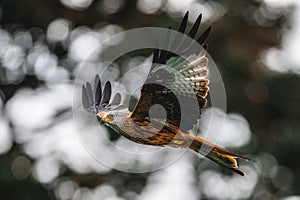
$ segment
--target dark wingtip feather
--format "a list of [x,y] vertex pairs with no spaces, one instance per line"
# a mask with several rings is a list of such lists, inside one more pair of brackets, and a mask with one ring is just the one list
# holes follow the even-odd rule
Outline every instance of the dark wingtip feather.
[[102,95],[102,99],[100,105],[108,104],[111,96],[111,85],[110,81],[107,81],[104,87]]
[[161,52],[159,58],[160,62],[165,62],[167,60],[169,53],[169,52],[165,50],[167,49],[169,49],[170,38],[171,32],[171,26],[169,26],[168,30],[164,39],[163,48],[164,50],[161,50]]
[[194,38],[199,28],[202,18],[202,14],[200,14],[196,20],[190,32],[189,31],[189,36],[192,38]]
[[182,33],[184,33],[187,23],[188,19],[189,11],[187,11],[183,18],[179,28],[178,31]]
[[86,84],[86,90],[89,103],[91,105],[93,102],[94,101],[93,96],[91,84],[88,82]]
[[100,80],[98,73],[95,77],[94,84],[94,88],[95,90],[97,86],[99,81],[100,81]]
[[83,108],[86,109],[90,106],[89,101],[87,96],[87,92],[85,87],[86,86],[82,85],[82,100]]
[[197,43],[203,44],[204,42],[207,38],[212,28],[212,26],[209,26],[200,37],[199,37],[197,41],[199,42]]
[[152,63],[156,63],[158,61],[159,55],[159,49],[154,49],[153,59]]
[[121,94],[120,93],[116,93],[111,103],[111,105],[119,105],[121,101]]
[[101,82],[99,78],[99,76],[97,79],[98,74],[95,79],[95,88],[94,86],[95,90],[95,104],[98,105],[99,105],[102,97],[102,93]]

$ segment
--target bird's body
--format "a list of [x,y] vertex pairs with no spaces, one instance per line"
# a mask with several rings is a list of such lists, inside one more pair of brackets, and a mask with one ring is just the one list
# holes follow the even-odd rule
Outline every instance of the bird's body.
[[[147,78],[142,88],[140,98],[131,112],[128,107],[120,106],[121,97],[118,92],[111,102],[111,86],[110,81],[106,83],[104,89],[101,88],[101,82],[98,76],[96,76],[95,83],[95,95],[93,95],[91,84],[89,82],[83,87],[82,94],[83,108],[89,112],[95,113],[101,125],[103,123],[128,139],[134,142],[146,145],[159,146],[169,146],[177,148],[188,148],[207,157],[225,167],[241,175],[245,175],[238,167],[236,159],[248,159],[237,155],[203,139],[193,135],[189,132],[197,123],[200,117],[201,112],[207,101],[206,97],[209,89],[208,86],[209,81],[206,79],[208,60],[205,49],[197,49],[193,43],[185,43],[185,38],[180,35],[176,35],[177,41],[173,41],[173,44],[169,44],[168,37],[166,44],[175,48],[177,53],[184,53],[187,57],[183,58],[176,55],[175,53],[156,49],[154,53],[152,66]],[[160,113],[152,116],[150,111],[152,106],[158,104],[162,106],[166,114],[165,116]],[[201,14],[187,36],[194,38],[200,24],[201,18]],[[197,39],[197,43],[202,45],[208,35],[210,27]],[[186,27],[188,14],[187,12],[179,28],[179,32],[184,33]]]
[[129,117],[133,114],[127,110],[127,117],[120,117],[115,113],[116,119],[115,117],[116,123],[110,124],[106,124],[111,128],[125,137],[130,140],[141,144],[157,146],[167,146],[187,148],[191,141],[188,141],[188,137],[189,133],[180,131],[177,127],[171,124],[167,123],[161,119],[151,119],[151,122],[147,121],[138,122]]
[[[183,132],[173,125],[165,122],[165,120],[151,118],[151,122],[147,121],[137,122],[131,118],[132,112],[125,108],[121,107],[121,109],[117,109],[113,111],[114,119],[114,123],[104,123],[106,125],[126,138],[134,142],[146,145],[157,146],[162,146],[160,147],[168,146],[172,147],[177,148],[187,149],[188,148],[209,158],[227,167],[233,171],[241,175],[245,173],[237,169],[237,164],[236,159],[238,158],[242,159],[249,160],[248,158],[242,157],[235,154],[225,149],[207,141],[199,137],[195,136],[188,132]],[[108,120],[105,116],[110,112],[101,112],[97,115],[104,121]]]

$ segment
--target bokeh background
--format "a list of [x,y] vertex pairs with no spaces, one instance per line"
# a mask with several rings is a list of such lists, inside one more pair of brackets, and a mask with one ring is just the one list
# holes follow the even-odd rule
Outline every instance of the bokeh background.
[[[0,177],[0,199],[7,199],[135,199],[139,200],[156,199],[188,200],[205,199],[267,199],[300,200],[300,122],[300,0],[246,0],[242,1],[166,0],[0,0]],[[213,24],[213,30],[208,39],[209,53],[216,63],[221,73],[226,88],[227,100],[226,121],[218,144],[254,159],[257,163],[241,163],[241,168],[247,172],[247,177],[241,177],[221,168],[209,160],[200,158],[188,152],[169,167],[149,173],[126,173],[107,167],[96,161],[86,150],[81,143],[75,128],[72,113],[72,104],[74,81],[77,71],[84,61],[97,65],[102,61],[89,57],[90,53],[113,34],[129,29],[148,26],[177,28],[186,10],[190,11],[190,23],[194,22],[199,13],[203,13],[202,32],[207,25]],[[117,80],[127,69],[151,61],[151,54],[141,55],[130,54],[123,59],[124,64],[117,64],[106,69],[105,76],[112,81]],[[147,68],[141,68],[123,82],[123,92],[129,91],[137,83],[132,80],[140,80],[147,75]],[[205,111],[199,126],[204,134],[211,115],[221,116],[225,114],[222,109],[208,107]],[[97,134],[86,135],[90,142],[99,146],[99,150],[114,159],[114,155]],[[124,143],[124,139],[104,129],[114,142]],[[148,162],[138,157],[131,162],[137,166]],[[99,129],[87,120],[86,125],[88,129]],[[112,41],[116,46],[119,41]]]

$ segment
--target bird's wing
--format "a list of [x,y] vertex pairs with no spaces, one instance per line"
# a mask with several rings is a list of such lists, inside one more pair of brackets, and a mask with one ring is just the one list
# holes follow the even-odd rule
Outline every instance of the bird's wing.
[[[82,103],[84,110],[85,110],[91,113],[96,114],[101,111],[110,110],[112,110],[118,107],[121,101],[121,97],[120,93],[116,93],[114,97],[111,100],[111,92],[112,94],[111,87],[111,83],[108,81],[106,82],[104,87],[102,91],[101,82],[101,81],[98,75],[96,75],[94,83],[94,93],[90,82],[87,82],[86,85],[82,85]],[[101,120],[97,120],[100,122],[101,124]]]
[[[168,35],[164,41],[166,46],[175,51],[174,53],[163,50],[155,49],[151,69],[145,82],[141,90],[140,98],[135,107],[131,116],[132,119],[137,122],[150,121],[149,111],[151,106],[155,104],[159,104],[164,107],[167,116],[165,121],[177,127],[182,131],[190,131],[200,118],[201,110],[206,104],[206,97],[208,90],[208,80],[205,78],[208,72],[206,68],[208,62],[205,49],[200,50],[193,44],[184,40],[181,34],[177,34],[172,42]],[[202,16],[200,14],[196,21],[188,34],[189,37],[194,38],[198,30]],[[186,28],[188,17],[188,13],[186,13],[178,30],[179,33],[184,33]],[[196,41],[201,45],[203,44],[211,28],[210,26]],[[177,55],[187,55],[186,59]],[[159,113],[156,117],[160,118]]]

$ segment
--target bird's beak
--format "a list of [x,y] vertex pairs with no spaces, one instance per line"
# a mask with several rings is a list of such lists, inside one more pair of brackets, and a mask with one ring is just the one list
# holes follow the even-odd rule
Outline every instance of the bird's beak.
[[107,123],[111,121],[109,119],[105,117],[105,113],[106,112],[102,111],[98,113],[97,112],[97,116],[103,121],[101,122]]

